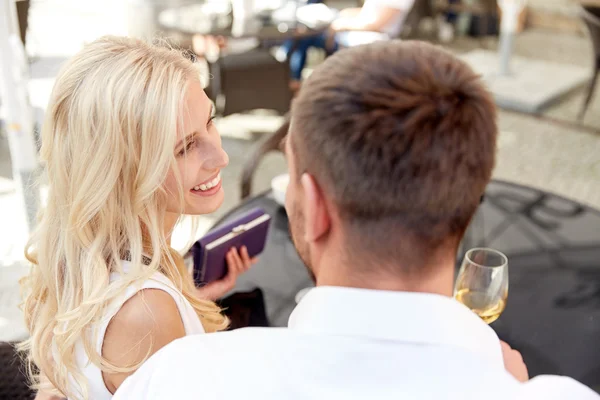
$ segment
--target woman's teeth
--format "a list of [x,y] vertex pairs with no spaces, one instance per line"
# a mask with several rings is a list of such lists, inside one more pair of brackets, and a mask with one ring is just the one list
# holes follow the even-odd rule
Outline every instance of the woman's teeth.
[[221,178],[220,173],[219,175],[209,182],[194,187],[193,189],[197,191],[205,191],[209,190],[213,188],[219,184],[221,180]]

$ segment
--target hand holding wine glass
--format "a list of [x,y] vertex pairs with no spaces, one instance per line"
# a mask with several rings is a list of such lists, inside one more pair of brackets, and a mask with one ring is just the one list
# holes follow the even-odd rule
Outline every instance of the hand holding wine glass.
[[466,253],[455,284],[454,297],[482,318],[484,322],[489,324],[495,321],[504,310],[508,293],[508,261],[506,256],[498,251],[486,248],[473,248]]

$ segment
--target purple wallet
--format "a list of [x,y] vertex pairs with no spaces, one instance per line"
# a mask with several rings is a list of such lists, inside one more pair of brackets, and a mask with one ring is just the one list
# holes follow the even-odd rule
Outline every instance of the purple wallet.
[[226,254],[233,247],[240,249],[242,246],[246,246],[250,257],[255,257],[264,250],[269,229],[271,217],[262,208],[255,208],[230,222],[209,232],[195,243],[192,249],[194,269],[194,280],[197,287],[222,278],[227,274],[227,267]]

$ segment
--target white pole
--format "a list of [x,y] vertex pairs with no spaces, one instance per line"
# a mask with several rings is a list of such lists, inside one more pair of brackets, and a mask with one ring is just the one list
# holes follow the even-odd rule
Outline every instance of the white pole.
[[519,16],[526,4],[526,0],[499,0],[498,3],[502,12],[500,31],[499,54],[500,65],[499,68],[499,75],[506,76],[510,74],[510,60]]
[[0,0],[0,98],[7,111],[6,122],[14,178],[18,192],[24,201],[29,232],[35,225],[37,212],[39,205],[39,191],[33,188],[34,179],[38,170],[37,152],[35,143],[33,115],[27,92],[28,65],[23,45],[20,38],[15,0]]

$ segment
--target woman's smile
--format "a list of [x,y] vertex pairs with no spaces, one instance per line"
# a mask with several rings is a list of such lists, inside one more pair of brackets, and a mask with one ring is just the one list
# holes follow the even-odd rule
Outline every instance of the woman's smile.
[[221,176],[220,171],[217,175],[193,187],[190,191],[196,195],[205,197],[212,196],[218,192],[222,188]]

